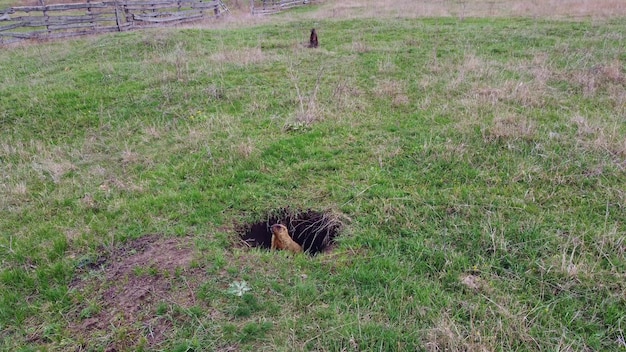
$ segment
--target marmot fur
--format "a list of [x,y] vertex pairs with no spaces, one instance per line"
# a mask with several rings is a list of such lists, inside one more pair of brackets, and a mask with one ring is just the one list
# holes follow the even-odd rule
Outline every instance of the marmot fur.
[[288,250],[294,253],[302,253],[303,251],[302,247],[291,238],[288,232],[287,227],[281,224],[276,224],[271,226],[272,233],[271,244],[271,249],[282,250]]

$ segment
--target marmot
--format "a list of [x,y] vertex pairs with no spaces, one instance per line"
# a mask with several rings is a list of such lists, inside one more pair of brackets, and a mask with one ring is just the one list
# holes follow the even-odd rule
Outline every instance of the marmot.
[[271,226],[272,233],[271,244],[271,249],[284,250],[288,250],[294,253],[302,253],[303,251],[302,247],[291,238],[288,232],[287,227],[281,224],[276,224]]
[[314,27],[311,31],[310,38],[309,48],[317,48],[319,44],[318,41],[318,37],[315,29]]

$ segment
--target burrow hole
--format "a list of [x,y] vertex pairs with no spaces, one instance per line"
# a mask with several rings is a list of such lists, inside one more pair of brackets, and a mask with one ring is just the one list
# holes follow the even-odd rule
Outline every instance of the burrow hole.
[[239,231],[241,239],[248,247],[258,247],[270,249],[272,233],[271,226],[275,224],[284,224],[288,229],[289,233],[295,242],[301,245],[304,251],[310,255],[314,255],[331,250],[335,239],[339,234],[343,226],[338,215],[330,212],[320,212],[312,210],[300,211],[296,211],[286,208],[269,212],[265,219],[254,223],[241,226]]

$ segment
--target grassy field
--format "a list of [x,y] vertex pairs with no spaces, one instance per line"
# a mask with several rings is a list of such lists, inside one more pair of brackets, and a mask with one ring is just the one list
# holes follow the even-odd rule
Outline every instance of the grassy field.
[[[111,351],[115,350],[220,351],[408,351],[624,351],[626,318],[626,23],[621,19],[568,21],[515,18],[343,18],[322,19],[315,11],[330,11],[322,7],[281,15],[252,26],[152,30],[2,48],[0,56],[0,349],[8,351]],[[345,223],[335,249],[313,257],[247,248],[240,243],[238,229],[285,207],[333,212]],[[313,25],[319,30],[321,48],[308,49],[303,46]],[[250,290],[236,295],[228,287],[243,280]]]

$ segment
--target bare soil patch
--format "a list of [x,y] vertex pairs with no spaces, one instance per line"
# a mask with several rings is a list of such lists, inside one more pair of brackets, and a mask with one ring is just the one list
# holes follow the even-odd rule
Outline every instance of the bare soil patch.
[[125,244],[108,255],[97,260],[92,266],[99,269],[86,271],[72,285],[77,302],[76,316],[69,328],[73,336],[81,341],[85,348],[89,348],[106,346],[106,351],[115,351],[132,349],[141,346],[154,346],[165,340],[169,335],[177,317],[167,314],[157,314],[158,304],[175,305],[184,310],[196,304],[195,292],[201,282],[203,272],[199,267],[194,267],[195,251],[191,238],[164,238],[157,235],[150,235]]

